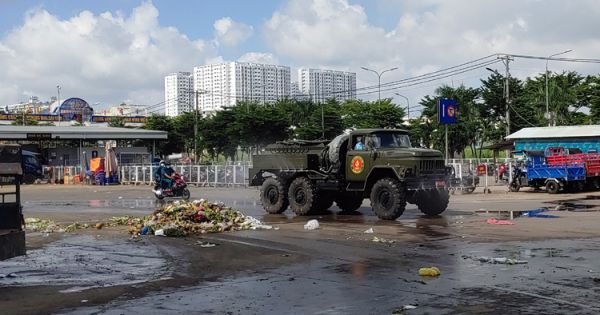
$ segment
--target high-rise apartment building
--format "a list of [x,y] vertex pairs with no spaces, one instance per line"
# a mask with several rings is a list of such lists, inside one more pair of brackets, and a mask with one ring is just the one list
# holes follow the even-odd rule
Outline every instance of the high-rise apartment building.
[[172,117],[177,116],[185,112],[193,110],[193,105],[192,76],[190,72],[176,72],[165,76],[165,114]]
[[198,102],[200,110],[205,114],[210,114],[225,107],[233,106],[240,101],[250,101],[264,104],[273,102],[290,96],[290,68],[284,66],[238,62],[228,62],[195,67],[193,71],[193,87],[199,97]]
[[306,96],[314,102],[319,103],[325,102],[327,99],[334,98],[340,101],[356,98],[356,73],[331,70],[301,68],[298,71],[298,81],[300,93],[300,97]]

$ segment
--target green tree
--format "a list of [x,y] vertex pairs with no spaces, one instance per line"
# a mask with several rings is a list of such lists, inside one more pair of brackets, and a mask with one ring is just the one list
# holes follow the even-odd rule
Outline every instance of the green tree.
[[33,119],[29,116],[25,115],[18,115],[15,120],[10,124],[19,126],[28,125],[37,125],[39,124],[38,121],[37,121]]
[[108,124],[109,127],[117,127],[121,128],[125,127],[125,117],[119,116],[114,116],[116,117],[112,117]]
[[341,115],[343,118],[344,126],[348,128],[401,128],[405,111],[392,102],[391,98],[387,98],[380,101],[371,102],[359,100],[354,100],[346,101],[342,106],[341,111]]
[[171,154],[175,152],[181,152],[183,149],[183,144],[179,136],[175,131],[173,121],[170,117],[166,116],[158,115],[151,115],[147,120],[143,127],[144,129],[151,130],[155,130],[166,131],[168,134],[168,140],[158,142],[156,148],[157,154],[162,155],[166,155]]

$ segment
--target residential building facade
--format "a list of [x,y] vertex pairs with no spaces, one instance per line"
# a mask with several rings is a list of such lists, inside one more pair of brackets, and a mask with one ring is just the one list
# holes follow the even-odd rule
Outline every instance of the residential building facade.
[[176,72],[165,76],[165,115],[173,117],[181,114],[184,112],[193,111],[193,105],[192,76],[190,72]]
[[198,97],[199,107],[203,114],[210,114],[227,107],[233,106],[241,101],[249,101],[264,104],[271,103],[290,96],[290,68],[284,66],[238,62],[226,62],[195,67],[193,71],[193,89]]
[[298,81],[301,98],[307,95],[309,99],[316,103],[322,103],[331,98],[335,98],[339,101],[343,101],[356,98],[356,73],[331,70],[300,68],[298,71]]

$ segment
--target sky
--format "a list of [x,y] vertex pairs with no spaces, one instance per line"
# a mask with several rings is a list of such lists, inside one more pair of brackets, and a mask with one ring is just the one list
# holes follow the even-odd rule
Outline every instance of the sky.
[[[0,105],[27,101],[32,94],[44,101],[57,94],[57,85],[61,86],[61,98],[80,97],[99,108],[124,102],[151,105],[164,101],[164,76],[170,72],[191,71],[194,66],[223,61],[245,61],[292,66],[292,81],[296,78],[295,70],[302,66],[357,72],[357,87],[377,85],[377,75],[360,68],[365,67],[379,71],[398,68],[382,75],[382,83],[411,77],[453,66],[495,53],[505,53],[544,56],[571,49],[564,57],[581,58],[600,58],[600,0],[483,0],[479,1],[463,0],[231,0],[176,1],[92,0],[82,1],[60,0],[0,0]],[[483,68],[422,84],[383,92],[381,97],[395,97],[397,103],[403,104],[407,101],[393,93],[405,95],[414,108],[420,99],[442,84],[476,86],[491,73]],[[521,78],[543,74],[546,64],[544,60],[515,59],[511,64],[511,75]],[[551,61],[548,69],[557,72],[573,70],[585,74],[600,74],[600,65]],[[488,67],[504,71],[503,65],[498,63]],[[367,94],[359,97],[373,100],[377,94]]]

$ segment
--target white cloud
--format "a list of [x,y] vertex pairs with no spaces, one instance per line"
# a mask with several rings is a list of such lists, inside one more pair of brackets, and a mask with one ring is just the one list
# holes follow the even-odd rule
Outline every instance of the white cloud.
[[97,101],[115,103],[127,99],[137,103],[149,103],[162,100],[163,76],[171,72],[188,70],[210,58],[217,58],[215,49],[202,40],[192,40],[174,28],[160,26],[157,19],[158,11],[150,2],[139,5],[129,16],[107,12],[97,15],[85,10],[73,17],[62,20],[44,10],[38,9],[27,14],[23,25],[10,31],[0,41],[0,103],[5,104],[27,99],[26,90],[44,99],[56,94],[56,85],[60,83],[62,97],[79,96],[92,103]]
[[253,27],[233,20],[229,17],[224,17],[214,22],[214,26],[215,32],[215,39],[217,43],[226,46],[236,46],[248,39],[252,35],[253,31]]
[[[595,58],[600,43],[596,30],[600,29],[600,8],[597,1],[587,0],[574,2],[554,1],[511,1],[501,0],[479,1],[461,0],[453,1],[431,0],[414,0],[400,1],[380,0],[373,4],[399,15],[396,26],[388,29],[372,24],[364,8],[344,0],[289,0],[285,6],[275,12],[265,23],[263,33],[266,42],[281,60],[289,60],[293,65],[344,68],[358,72],[358,85],[374,85],[377,81],[377,75],[360,70],[361,65],[378,70],[399,67],[397,71],[386,73],[382,78],[382,82],[418,75],[430,70],[444,68],[494,53],[507,53],[528,54],[544,56],[567,49],[574,49],[568,56]],[[482,68],[479,72],[462,74],[439,82],[433,82],[415,93],[429,93],[441,83],[461,83],[469,80],[476,82],[489,74]],[[584,73],[597,73],[600,69],[597,65],[565,63],[554,63],[555,71],[574,70]],[[519,59],[511,64],[518,76],[520,67],[538,68],[537,72],[543,72],[544,62]],[[417,86],[405,90],[409,91],[421,88]],[[385,96],[393,96],[392,91]]]
[[238,57],[238,61],[243,62],[259,63],[264,64],[278,64],[278,60],[277,59],[274,55],[270,53],[253,52],[249,52],[242,55],[239,59]]

